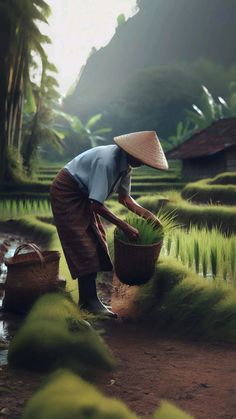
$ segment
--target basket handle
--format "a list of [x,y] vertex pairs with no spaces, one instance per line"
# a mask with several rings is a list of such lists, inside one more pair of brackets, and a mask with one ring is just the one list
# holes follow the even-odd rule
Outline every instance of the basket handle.
[[39,248],[36,244],[32,243],[24,243],[21,245],[19,245],[15,251],[14,256],[16,256],[21,250],[25,248],[29,248],[33,250],[38,256],[40,260],[42,265],[46,262],[45,261],[40,249]]

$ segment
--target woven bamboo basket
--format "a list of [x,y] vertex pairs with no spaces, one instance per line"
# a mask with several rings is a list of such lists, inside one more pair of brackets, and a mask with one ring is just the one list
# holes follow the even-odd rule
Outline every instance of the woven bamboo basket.
[[148,245],[140,245],[127,243],[117,238],[116,233],[114,236],[114,266],[116,274],[120,281],[128,285],[141,285],[147,282],[152,276],[155,270],[156,260],[157,262],[162,246],[163,242],[161,240],[160,242]]
[[[58,278],[60,254],[58,251],[42,251],[33,243],[26,243],[19,246],[16,250],[13,257],[4,260],[8,269],[6,281],[4,285],[5,293],[3,301],[3,309],[10,311],[21,312],[27,312],[32,305],[40,295],[50,292],[54,292],[58,290],[62,284],[61,280]],[[25,253],[18,253],[27,248],[32,251]]]

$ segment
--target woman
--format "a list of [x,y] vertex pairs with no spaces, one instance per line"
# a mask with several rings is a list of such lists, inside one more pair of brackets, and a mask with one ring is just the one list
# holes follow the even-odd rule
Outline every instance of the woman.
[[69,269],[73,279],[78,279],[79,295],[79,303],[80,307],[96,314],[103,314],[113,318],[117,316],[103,304],[97,296],[96,283],[97,273],[101,271],[112,271],[112,265],[108,251],[105,232],[99,216],[101,216],[124,231],[130,239],[136,240],[139,234],[137,230],[124,221],[117,217],[103,204],[113,191],[117,191],[119,202],[129,210],[146,219],[151,219],[157,226],[161,223],[150,211],[142,207],[130,196],[131,184],[131,173],[132,167],[138,167],[144,164],[160,170],[168,169],[168,165],[162,148],[155,131],[145,131],[123,135],[114,138],[115,144],[111,145],[96,147],[80,154],[67,164],[57,175],[51,187],[51,197],[52,209],[58,233]]

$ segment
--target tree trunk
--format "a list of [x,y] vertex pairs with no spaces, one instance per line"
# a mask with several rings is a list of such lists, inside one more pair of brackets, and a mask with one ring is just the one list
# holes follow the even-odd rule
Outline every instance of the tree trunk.
[[4,17],[0,16],[0,40],[1,38],[0,47],[0,75],[1,73],[0,82],[0,182],[3,183],[5,179],[5,175],[7,162],[7,126],[6,127],[7,121],[7,57],[9,49],[10,39],[10,27],[8,23]]

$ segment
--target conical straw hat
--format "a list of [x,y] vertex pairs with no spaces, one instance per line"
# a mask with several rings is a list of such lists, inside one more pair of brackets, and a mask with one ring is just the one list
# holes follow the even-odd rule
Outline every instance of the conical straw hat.
[[166,159],[165,155],[159,140],[155,131],[142,131],[140,132],[136,132],[123,135],[114,138],[115,143],[121,148],[129,154],[149,166],[156,169],[164,170],[168,169],[168,163]]

